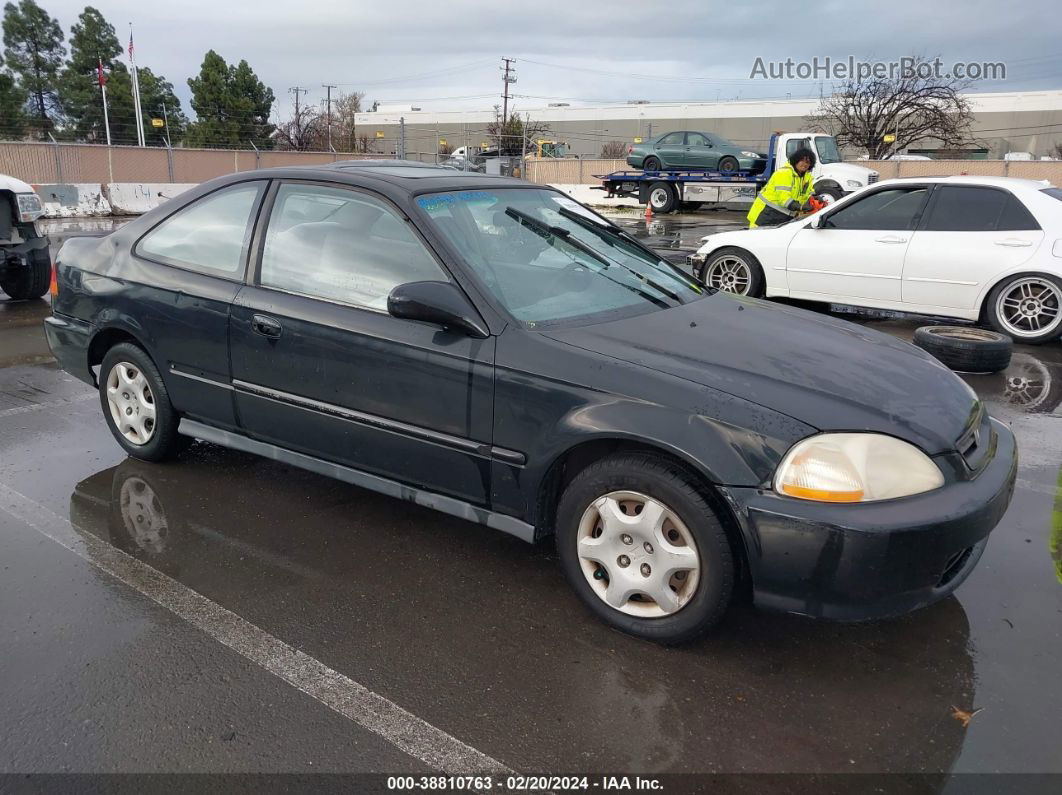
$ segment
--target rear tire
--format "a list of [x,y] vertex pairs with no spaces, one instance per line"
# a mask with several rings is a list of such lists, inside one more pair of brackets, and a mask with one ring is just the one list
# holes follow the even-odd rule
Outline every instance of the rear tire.
[[654,213],[668,213],[674,210],[678,204],[678,197],[673,185],[667,182],[660,181],[650,184],[648,191],[648,202]]
[[35,249],[28,252],[25,265],[11,273],[0,281],[0,288],[14,300],[29,300],[43,297],[48,292],[51,281],[51,263],[47,249]]
[[119,445],[131,456],[142,460],[159,462],[172,458],[191,444],[192,440],[178,435],[179,416],[171,404],[166,387],[156,366],[145,351],[133,343],[119,343],[110,349],[104,357],[100,371],[99,390],[101,405],[108,426]]
[[739,169],[739,161],[735,158],[731,156],[724,156],[718,162],[718,167],[720,171],[725,173],[734,172]]
[[1062,283],[1056,277],[1040,273],[1028,273],[1017,275],[997,285],[990,293],[985,303],[985,315],[993,328],[1019,342],[1030,344],[1042,344],[1059,338],[1062,333]]
[[589,609],[604,622],[628,634],[666,644],[684,643],[706,632],[719,621],[730,603],[735,580],[735,563],[727,534],[715,513],[689,474],[673,463],[651,455],[619,455],[596,462],[577,474],[564,491],[558,509],[555,541],[566,578]]
[[648,171],[658,171],[662,169],[662,162],[657,156],[649,156],[644,159],[643,164],[643,170]]
[[951,369],[962,372],[979,373],[997,372],[1006,369],[1010,363],[1013,345],[1011,339],[1004,334],[977,328],[961,326],[925,326],[915,330],[913,343],[932,355]]

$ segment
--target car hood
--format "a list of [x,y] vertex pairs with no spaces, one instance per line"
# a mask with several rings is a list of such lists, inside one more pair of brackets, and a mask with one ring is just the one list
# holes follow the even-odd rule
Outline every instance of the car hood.
[[[877,171],[866,167],[844,162],[834,163],[822,164],[822,176],[828,177],[839,180],[855,180],[861,183],[862,186],[867,186],[870,175],[878,175]],[[842,187],[847,188],[848,186],[842,183]]]
[[11,176],[0,174],[0,190],[8,190],[14,193],[32,193],[33,189],[31,185]]
[[931,455],[952,450],[979,405],[973,392],[954,374],[922,350],[887,335],[823,315],[757,300],[716,293],[684,306],[590,326],[544,332],[554,340],[710,387],[782,413],[823,431],[875,431],[906,439]]

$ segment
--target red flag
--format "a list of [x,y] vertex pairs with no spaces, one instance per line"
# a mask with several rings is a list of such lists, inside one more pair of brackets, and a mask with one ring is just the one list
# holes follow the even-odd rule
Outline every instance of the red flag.
[[98,61],[98,83],[100,87],[104,87],[107,79],[104,73],[101,58]]

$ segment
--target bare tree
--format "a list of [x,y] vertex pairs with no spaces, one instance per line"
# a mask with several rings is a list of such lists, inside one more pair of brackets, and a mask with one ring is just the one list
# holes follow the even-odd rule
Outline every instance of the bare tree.
[[1062,143],[1056,143],[1053,152],[1052,156],[1058,159],[1062,159]]
[[627,153],[628,146],[625,142],[617,140],[610,140],[602,145],[600,157],[604,159],[624,159]]
[[512,112],[508,120],[502,120],[500,117],[487,124],[487,134],[494,142],[502,156],[520,156],[524,151],[524,141],[526,138],[528,151],[533,146],[533,142],[550,134],[549,126],[542,122],[522,119],[517,112]]
[[359,92],[352,92],[340,95],[332,102],[332,135],[333,145],[337,150],[350,152],[357,151],[356,147],[358,136],[355,114],[361,112],[365,93]]
[[[917,57],[911,59],[911,69],[899,76],[884,78],[871,77],[862,81],[850,80],[836,86],[830,96],[824,97],[816,111],[805,119],[811,129],[834,134],[840,145],[865,149],[871,159],[878,159],[924,139],[935,139],[947,147],[960,147],[972,141],[969,131],[973,118],[969,103],[961,92],[970,84],[966,81],[935,76],[930,70],[935,61]],[[895,136],[895,140],[885,143],[885,135]]]
[[326,122],[324,114],[317,107],[310,105],[299,106],[298,113],[293,107],[291,118],[287,121],[277,125],[274,135],[277,150],[302,151],[322,150],[326,149]]

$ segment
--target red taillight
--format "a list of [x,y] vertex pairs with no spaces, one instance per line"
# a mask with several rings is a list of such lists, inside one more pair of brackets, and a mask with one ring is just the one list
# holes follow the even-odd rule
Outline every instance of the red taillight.
[[628,155],[633,154],[633,145],[630,145],[628,149]]
[[58,292],[57,269],[55,263],[52,263],[51,268],[51,275],[49,292],[52,297],[57,297]]

